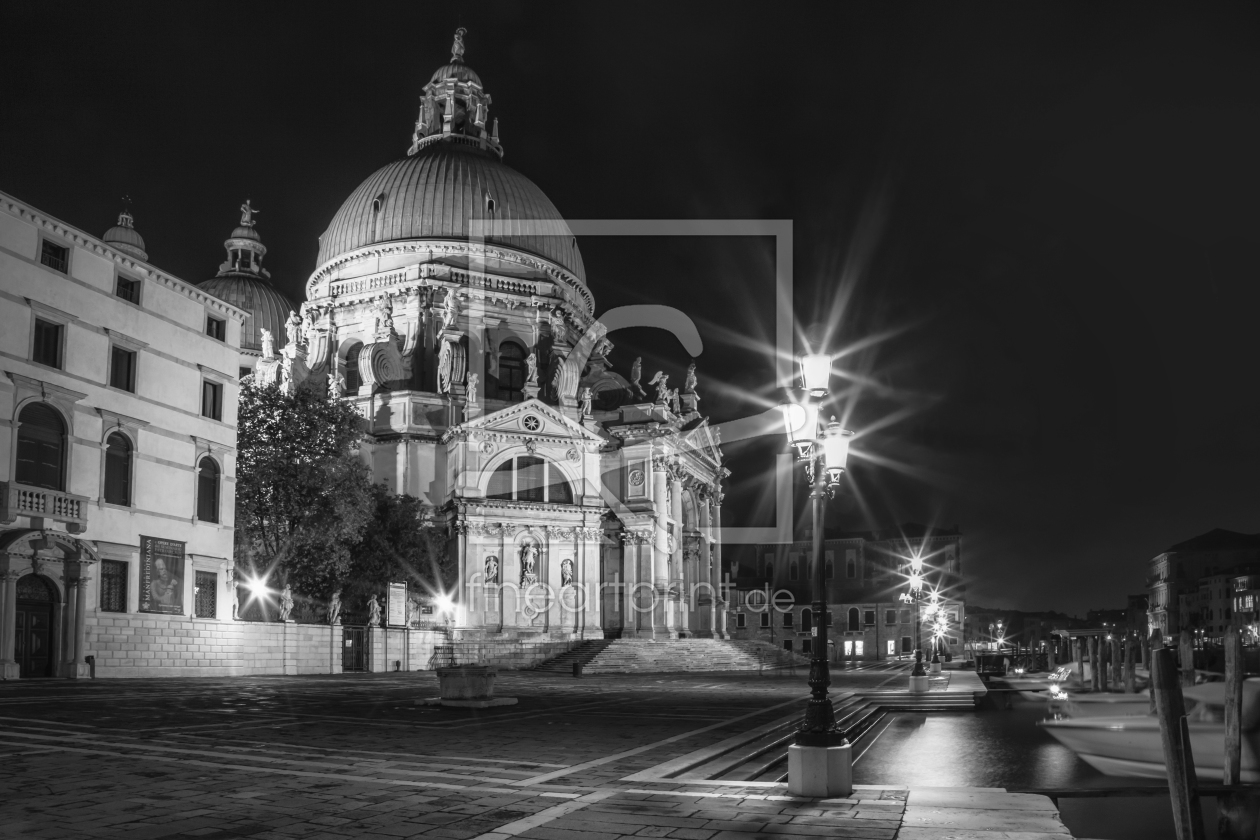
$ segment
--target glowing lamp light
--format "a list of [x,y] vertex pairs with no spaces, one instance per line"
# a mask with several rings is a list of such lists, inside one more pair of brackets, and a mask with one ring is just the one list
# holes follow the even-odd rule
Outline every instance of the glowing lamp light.
[[923,579],[921,575],[917,573],[913,573],[909,578],[909,583],[911,591],[920,591],[923,586]]
[[918,574],[921,573],[924,563],[923,558],[917,553],[911,556],[910,560],[911,568],[914,574]]
[[249,591],[252,598],[259,599],[265,598],[269,592],[265,577],[261,578],[252,575],[244,584]]
[[445,614],[452,613],[454,606],[453,600],[449,595],[441,594],[435,600],[435,604],[439,613]]
[[833,416],[826,426],[823,441],[826,468],[829,482],[833,484],[837,483],[847,467],[850,445],[854,432],[842,429]]
[[800,367],[803,386],[813,396],[817,398],[825,396],[829,387],[832,360],[830,355],[811,353],[800,356]]

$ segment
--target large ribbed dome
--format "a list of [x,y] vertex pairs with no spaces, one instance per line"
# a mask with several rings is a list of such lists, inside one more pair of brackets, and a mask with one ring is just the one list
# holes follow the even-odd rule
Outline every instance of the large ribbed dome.
[[241,349],[260,353],[262,348],[261,329],[271,330],[277,350],[284,345],[286,333],[284,326],[290,312],[297,308],[282,294],[273,288],[266,280],[241,274],[229,274],[201,282],[199,288],[220,299],[249,313],[250,317],[244,322],[241,332]]
[[[420,239],[467,239],[469,217],[509,225],[508,235],[486,237],[487,242],[535,254],[566,268],[585,282],[583,262],[572,232],[548,197],[531,181],[483,150],[457,142],[437,142],[419,150],[415,155],[384,166],[362,183],[343,204],[321,237],[318,261],[320,265],[342,254],[374,243]],[[532,231],[524,231],[525,222],[534,223]]]

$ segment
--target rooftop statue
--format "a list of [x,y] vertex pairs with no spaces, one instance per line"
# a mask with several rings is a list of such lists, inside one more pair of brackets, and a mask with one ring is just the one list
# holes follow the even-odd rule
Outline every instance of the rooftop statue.
[[639,397],[646,397],[646,394],[641,384],[642,368],[642,357],[636,357],[631,369],[630,383],[633,392],[637,393]]
[[688,394],[694,394],[697,382],[696,373],[696,365],[693,360],[688,367],[686,372],[684,384],[682,391]]
[[463,41],[463,37],[467,31],[465,27],[459,27],[456,31],[454,37],[454,42],[452,46],[452,61],[461,61],[465,51],[465,46]]
[[661,371],[657,371],[648,384],[656,386],[656,403],[663,405],[668,405],[671,392],[667,385],[669,375]]
[[253,215],[260,211],[251,207],[251,203],[248,199],[240,208],[242,214],[241,216],[240,225],[246,227],[252,227],[256,224],[253,219]]

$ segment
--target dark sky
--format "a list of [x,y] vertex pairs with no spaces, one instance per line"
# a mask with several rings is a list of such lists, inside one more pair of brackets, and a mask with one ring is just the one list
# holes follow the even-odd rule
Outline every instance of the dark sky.
[[[318,236],[349,192],[377,168],[405,154],[422,86],[447,57],[454,27],[467,26],[467,57],[493,97],[509,164],[538,183],[568,218],[757,218],[793,220],[797,319],[828,321],[840,347],[868,345],[843,361],[852,374],[842,407],[861,436],[850,485],[828,519],[851,529],[908,520],[961,526],[972,602],[1036,609],[1117,606],[1144,586],[1145,562],[1170,544],[1216,527],[1260,532],[1256,319],[1260,313],[1260,12],[1254,4],[704,4],[663,3],[57,4],[9,1],[0,12],[0,49],[7,71],[0,102],[0,189],[99,236],[129,193],[153,263],[193,282],[213,276],[242,200],[254,200],[273,278],[295,299],[314,266]],[[715,422],[744,416],[774,401],[772,240],[587,238],[580,243],[599,310],[633,302],[669,303],[695,316],[707,346],[699,361],[703,409]],[[769,524],[765,469],[782,443],[767,439],[727,447],[733,474],[724,513],[727,524]],[[638,353],[680,380],[687,353],[664,332],[639,329],[613,335],[620,370]]]

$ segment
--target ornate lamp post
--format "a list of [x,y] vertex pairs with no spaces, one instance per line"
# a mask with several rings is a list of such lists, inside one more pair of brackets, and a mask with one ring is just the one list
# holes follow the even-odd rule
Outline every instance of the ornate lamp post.
[[910,691],[915,693],[928,691],[929,685],[928,676],[923,666],[922,635],[920,617],[920,605],[923,600],[923,591],[924,585],[922,557],[916,552],[911,555],[911,572],[908,578],[908,591],[899,596],[902,602],[914,605],[914,617],[915,661],[910,677]]
[[820,432],[818,416],[819,407],[828,395],[831,366],[830,355],[811,353],[800,357],[800,367],[805,394],[800,400],[783,406],[783,414],[786,434],[803,462],[811,489],[812,521],[814,620],[812,626],[811,664],[808,682],[811,693],[804,720],[789,751],[789,791],[792,795],[810,797],[848,796],[852,791],[851,748],[843,730],[836,726],[834,711],[827,690],[830,680],[827,658],[827,605],[823,535],[825,502],[832,497],[846,467],[852,432],[842,430],[834,418]]

